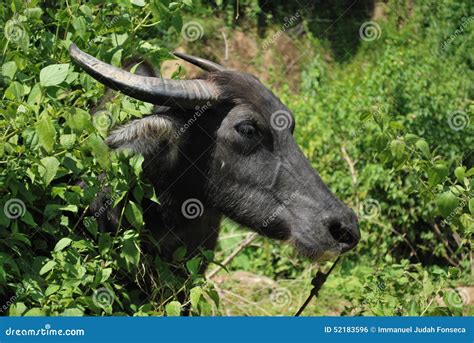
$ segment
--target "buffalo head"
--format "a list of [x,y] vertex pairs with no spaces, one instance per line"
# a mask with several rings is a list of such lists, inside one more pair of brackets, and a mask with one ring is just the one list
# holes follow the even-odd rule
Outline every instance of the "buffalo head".
[[183,54],[176,55],[206,70],[206,74],[201,79],[185,80],[171,80],[139,75],[110,66],[81,51],[73,44],[70,49],[71,56],[86,72],[105,85],[132,97],[161,106],[153,114],[126,124],[111,132],[106,142],[111,148],[127,148],[144,155],[146,159],[160,161],[149,177],[160,179],[159,171],[168,175],[178,174],[177,170],[185,172],[191,168],[196,171],[187,182],[189,192],[202,201],[205,207],[221,213],[261,234],[275,239],[291,241],[303,254],[314,259],[346,252],[354,247],[360,239],[356,215],[329,190],[296,143],[293,134],[295,123],[293,114],[282,102],[253,75],[229,70],[213,62]]

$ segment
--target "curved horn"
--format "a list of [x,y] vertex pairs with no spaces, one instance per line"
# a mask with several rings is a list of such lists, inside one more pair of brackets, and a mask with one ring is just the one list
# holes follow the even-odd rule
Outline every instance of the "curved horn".
[[201,58],[190,55],[183,53],[177,52],[173,52],[173,56],[174,55],[182,59],[203,69],[209,72],[220,71],[224,71],[227,69],[226,68],[214,62]]
[[170,80],[137,75],[115,67],[101,61],[82,51],[73,43],[69,49],[70,54],[72,58],[81,68],[98,81],[111,88],[122,92],[127,95],[137,99],[155,104],[176,107],[176,104],[185,108],[193,108],[197,105],[205,104],[209,101],[214,102],[218,100],[219,93],[216,87],[208,81],[204,80]]

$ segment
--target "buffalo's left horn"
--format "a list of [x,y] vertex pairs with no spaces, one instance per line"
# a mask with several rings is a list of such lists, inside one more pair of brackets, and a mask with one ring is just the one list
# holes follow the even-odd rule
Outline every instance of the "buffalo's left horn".
[[98,81],[111,88],[120,91],[129,96],[137,99],[159,105],[164,105],[172,107],[180,106],[186,108],[190,108],[210,102],[217,102],[219,99],[219,91],[217,87],[209,81],[197,79],[193,80],[171,80],[137,75],[115,67],[103,62],[80,50],[75,44],[71,44],[69,51],[72,58],[81,68]]

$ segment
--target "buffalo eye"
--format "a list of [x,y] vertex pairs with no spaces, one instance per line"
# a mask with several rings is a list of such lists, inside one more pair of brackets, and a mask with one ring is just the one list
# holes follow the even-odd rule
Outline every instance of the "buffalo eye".
[[241,135],[245,137],[253,137],[257,135],[258,134],[258,130],[254,124],[250,121],[245,121],[240,123],[235,126],[236,131]]

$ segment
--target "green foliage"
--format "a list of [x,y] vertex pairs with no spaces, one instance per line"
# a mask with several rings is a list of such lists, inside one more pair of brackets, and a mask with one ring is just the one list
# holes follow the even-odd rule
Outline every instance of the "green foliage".
[[[110,314],[147,315],[179,315],[181,306],[175,299],[181,291],[193,289],[193,297],[190,301],[193,314],[207,314],[215,310],[213,289],[198,272],[201,263],[212,255],[206,254],[189,261],[178,261],[172,265],[161,261],[156,255],[143,254],[142,241],[150,234],[143,231],[141,200],[145,197],[156,201],[153,189],[140,178],[143,157],[110,153],[103,141],[112,125],[148,114],[152,106],[119,95],[92,117],[91,110],[103,94],[103,87],[70,63],[67,49],[73,41],[87,48],[88,52],[116,65],[138,53],[157,63],[169,56],[166,46],[181,32],[181,11],[190,1],[112,2],[98,6],[78,3],[41,5],[36,1],[25,3],[16,1],[0,5],[0,21],[6,28],[0,46],[3,51],[1,85],[3,97],[1,104],[2,139],[0,145],[0,204],[3,209],[0,224],[0,293],[2,306],[10,299],[14,304],[7,310],[10,315],[96,315]],[[126,198],[127,204],[122,215],[132,225],[114,234],[99,232],[94,217],[87,217],[86,210],[97,193],[106,184],[110,185],[114,205]],[[175,277],[171,270],[181,269],[181,277]],[[162,287],[154,287],[160,278]],[[101,177],[105,169],[108,176]]]
[[[138,53],[158,65],[169,57],[169,50],[180,40],[183,23],[215,14],[206,26],[234,25],[235,12],[222,18],[202,2],[191,7],[191,1],[113,1],[101,4],[76,2],[58,3],[16,0],[0,4],[0,23],[5,34],[0,38],[1,59],[0,98],[0,208],[0,307],[9,302],[8,315],[179,315],[183,308],[189,308],[192,315],[246,314],[285,314],[296,309],[309,290],[310,277],[316,267],[294,256],[292,248],[261,238],[246,248],[227,267],[230,273],[242,270],[270,277],[289,290],[291,301],[281,308],[271,299],[276,287],[259,292],[233,281],[215,284],[207,281],[199,271],[204,262],[220,261],[242,240],[242,231],[230,222],[225,224],[216,257],[208,250],[187,261],[184,248],[176,250],[173,263],[165,263],[155,254],[145,253],[146,243],[153,245],[153,237],[144,229],[141,202],[145,198],[157,201],[153,188],[140,178],[143,157],[111,153],[103,142],[110,127],[149,113],[152,106],[118,95],[92,117],[90,112],[103,95],[103,87],[72,64],[66,50],[73,41],[92,55],[117,66]],[[282,89],[273,89],[296,115],[296,139],[332,190],[358,212],[363,239],[355,251],[348,254],[323,288],[319,298],[305,314],[380,315],[453,315],[472,314],[472,309],[462,305],[456,287],[471,285],[470,259],[474,219],[473,119],[472,25],[463,25],[463,18],[472,18],[472,5],[465,1],[428,2],[412,7],[390,0],[385,9],[386,19],[380,21],[381,34],[377,40],[364,41],[341,30],[342,42],[351,42],[349,54],[338,45],[333,52],[336,60],[326,59],[329,36],[318,34],[318,27],[305,23],[311,30],[305,38],[313,47],[314,57],[301,74],[301,90],[296,95],[282,79]],[[112,206],[125,200],[122,216],[132,225],[115,233],[99,232],[94,216],[86,216],[88,206],[105,184],[111,188]],[[255,1],[244,1],[242,14],[248,23],[255,23],[262,12]],[[293,13],[294,8],[286,9],[278,0],[274,13]],[[358,28],[363,20],[356,14],[346,26]],[[236,9],[217,1],[217,8],[228,13]],[[185,291],[191,295],[185,304],[180,295]]]

